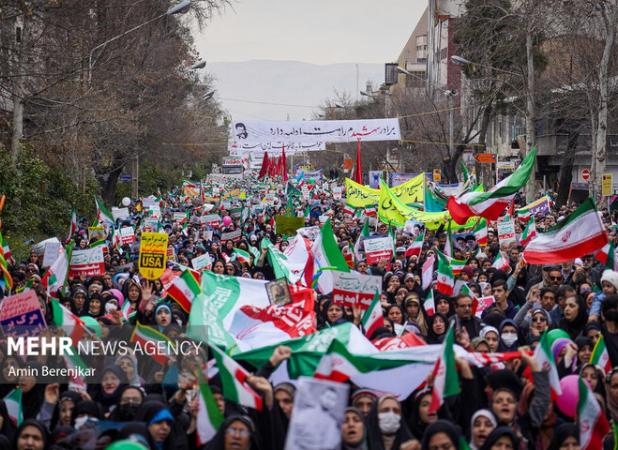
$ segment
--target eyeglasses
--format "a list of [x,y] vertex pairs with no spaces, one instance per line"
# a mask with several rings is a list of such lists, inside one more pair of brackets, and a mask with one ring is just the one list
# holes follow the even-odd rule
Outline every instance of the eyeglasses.
[[537,322],[546,322],[547,320],[544,316],[533,317],[532,321],[536,323]]
[[231,428],[231,427],[226,429],[226,434],[231,435],[236,435],[240,437],[245,438],[249,436],[249,431],[245,429],[235,428]]
[[562,276],[551,276],[549,277],[551,281],[560,281],[562,280]]

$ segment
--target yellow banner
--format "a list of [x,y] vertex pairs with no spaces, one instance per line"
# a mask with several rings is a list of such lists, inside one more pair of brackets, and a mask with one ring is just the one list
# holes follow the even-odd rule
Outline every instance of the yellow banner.
[[143,232],[141,236],[139,255],[139,271],[147,280],[155,280],[161,277],[166,268],[167,257],[168,237],[167,233]]
[[391,188],[392,193],[399,198],[400,201],[405,204],[416,203],[424,203],[424,173],[420,173],[419,175],[395,187]]
[[361,185],[346,177],[346,201],[348,205],[357,208],[363,208],[377,205],[380,199],[380,190]]

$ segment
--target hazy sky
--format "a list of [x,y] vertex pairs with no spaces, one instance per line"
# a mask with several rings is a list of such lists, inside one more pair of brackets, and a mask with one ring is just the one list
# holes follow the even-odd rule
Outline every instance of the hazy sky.
[[194,33],[197,47],[201,58],[210,61],[243,61],[257,59],[292,60],[320,64],[345,63],[382,63],[395,61],[427,4],[427,0],[232,0],[233,4],[220,15],[215,16],[203,31]]

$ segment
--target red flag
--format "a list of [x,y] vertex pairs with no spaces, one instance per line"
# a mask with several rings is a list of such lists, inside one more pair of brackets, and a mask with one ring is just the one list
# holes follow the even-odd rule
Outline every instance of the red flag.
[[282,162],[282,174],[283,180],[284,182],[288,180],[287,168],[287,164],[284,145],[282,143],[282,154],[281,158]]
[[354,180],[355,181],[360,184],[363,184],[362,175],[361,154],[361,141],[362,140],[358,139],[357,144],[357,151],[356,168]]
[[269,159],[267,151],[266,153],[265,151],[261,167],[259,172],[258,179],[260,179],[267,175],[269,167]]

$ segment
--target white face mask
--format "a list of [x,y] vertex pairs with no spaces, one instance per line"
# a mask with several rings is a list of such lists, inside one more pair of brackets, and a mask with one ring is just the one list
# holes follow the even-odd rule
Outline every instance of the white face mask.
[[509,347],[513,345],[517,340],[517,334],[508,332],[506,333],[502,333],[501,336],[502,341]]
[[378,414],[379,422],[379,427],[381,431],[385,434],[393,434],[399,429],[400,425],[401,416],[393,412],[389,411],[390,412],[382,412]]

